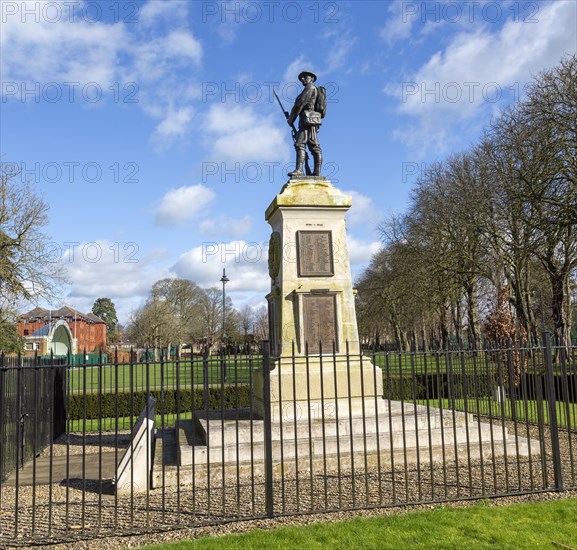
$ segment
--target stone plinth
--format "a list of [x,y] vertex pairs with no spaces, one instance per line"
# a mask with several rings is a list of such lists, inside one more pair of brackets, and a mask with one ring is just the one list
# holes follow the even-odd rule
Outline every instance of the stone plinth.
[[[306,421],[309,415],[318,420],[334,418],[337,408],[345,415],[367,414],[378,407],[382,413],[385,402],[382,398],[383,390],[381,369],[373,365],[368,359],[357,357],[330,356],[326,357],[317,355],[306,358],[299,357],[276,360],[272,362],[273,368],[270,372],[271,419],[274,421],[291,419],[295,416]],[[264,414],[264,404],[262,398],[264,391],[263,373],[259,372],[254,381],[255,407],[259,414]]]
[[351,197],[345,195],[324,178],[307,177],[290,180],[272,202],[266,211],[266,218],[272,229],[269,251],[269,273],[271,277],[271,291],[268,296],[271,331],[270,337],[273,356],[285,356],[294,354],[305,356],[307,342],[309,354],[318,352],[318,339],[323,340],[323,352],[333,354],[333,341],[338,354],[344,354],[347,341],[349,353],[354,355],[359,353],[358,333],[346,235],[345,216],[352,203]]
[[[364,399],[375,408],[375,396],[382,397],[382,372],[367,359],[361,357],[346,234],[345,216],[352,204],[352,199],[337,189],[324,177],[301,177],[291,179],[267,208],[265,216],[272,229],[269,247],[269,272],[271,279],[271,291],[268,296],[271,351],[273,358],[271,374],[271,412],[273,421],[291,414],[306,418],[313,414],[322,417],[338,406],[337,400],[347,404],[348,410],[362,412]],[[255,407],[259,414],[264,414],[264,383],[261,373],[255,377]]]

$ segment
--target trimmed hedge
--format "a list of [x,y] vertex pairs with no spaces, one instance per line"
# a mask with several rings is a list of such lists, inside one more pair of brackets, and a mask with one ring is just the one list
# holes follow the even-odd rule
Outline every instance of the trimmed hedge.
[[451,378],[445,374],[432,374],[428,375],[416,375],[414,383],[412,376],[401,376],[396,375],[383,378],[384,394],[385,399],[410,401],[414,399],[419,400],[445,398],[461,398],[465,396],[471,398],[489,396],[495,384],[484,375],[476,375],[468,374],[465,378],[460,374],[454,374]]
[[419,379],[415,380],[415,385],[413,385],[413,379],[409,377],[390,376],[392,377],[384,377],[383,382],[383,395],[385,399],[396,400],[401,400],[401,398],[407,401],[415,399],[424,399],[422,397],[425,393],[425,389]]
[[[156,413],[177,414],[177,399],[181,413],[207,408],[211,410],[232,409],[251,406],[250,384],[224,385],[224,391],[217,385],[208,387],[208,407],[204,403],[204,388],[200,386],[181,390],[168,389],[163,392],[158,389],[151,390],[149,394],[145,391],[132,392],[71,394],[69,407],[71,420],[106,418],[137,416],[144,406],[148,395],[156,399]],[[468,375],[464,378],[460,373],[452,376],[431,374],[431,375],[416,375],[415,380],[410,376],[397,376],[383,377],[383,395],[384,399],[412,401],[412,400],[458,398],[466,396],[470,398],[489,396],[497,381],[488,378],[484,375]],[[86,407],[86,416],[83,414]]]
[[[205,408],[203,387],[195,387],[191,389],[170,389],[162,391],[157,389],[152,390],[148,393],[144,391],[132,392],[74,394],[70,396],[69,411],[71,420],[106,418],[138,416],[145,405],[148,395],[156,399],[156,413],[176,414],[178,405],[181,413]],[[224,393],[219,386],[208,387],[208,409],[212,410],[227,409],[250,406],[251,402],[250,387],[248,384],[224,386]]]

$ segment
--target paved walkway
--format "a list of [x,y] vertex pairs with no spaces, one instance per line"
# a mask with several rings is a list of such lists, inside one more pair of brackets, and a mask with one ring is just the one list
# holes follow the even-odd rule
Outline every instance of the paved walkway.
[[69,479],[104,480],[111,479],[115,476],[116,466],[116,459],[120,460],[124,452],[121,448],[116,455],[114,451],[94,454],[61,456],[53,456],[52,461],[52,468],[50,468],[50,457],[43,457],[28,461],[18,473],[13,472],[5,483],[7,485],[15,485],[17,474],[19,486],[42,485],[52,483],[59,484]]

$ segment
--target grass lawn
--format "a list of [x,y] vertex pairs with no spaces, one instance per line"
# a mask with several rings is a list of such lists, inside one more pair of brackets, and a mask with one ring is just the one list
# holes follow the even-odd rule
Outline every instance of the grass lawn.
[[[187,387],[192,384],[202,384],[204,379],[204,364],[202,358],[196,357],[192,360],[170,361],[163,364],[155,363],[119,364],[117,368],[114,364],[101,366],[72,367],[69,371],[69,386],[72,392],[96,391],[100,388],[111,390],[121,390],[154,388],[162,386],[166,388],[175,388],[178,380],[179,387]],[[259,368],[262,364],[262,356],[228,356],[222,362],[218,356],[212,356],[207,363],[208,382],[211,384],[220,383],[224,369],[228,381],[248,382],[250,378],[250,371]]]
[[[175,387],[178,379],[179,385],[184,387],[203,383],[205,366],[202,357],[196,356],[192,358],[162,363],[141,363],[97,366],[83,366],[71,367],[69,371],[69,388],[75,392],[105,390],[113,390],[143,389],[147,387]],[[469,375],[476,375],[480,377],[494,377],[499,370],[502,376],[507,376],[506,356],[502,355],[498,363],[495,357],[484,354],[475,355],[471,352],[449,352],[448,356],[443,353],[390,353],[378,352],[374,354],[366,353],[365,357],[369,359],[376,365],[382,368],[384,377],[402,375],[408,377],[413,373],[417,375],[428,374],[446,374],[448,370],[447,363],[450,362],[453,373],[458,376],[464,371]],[[207,365],[208,381],[212,384],[221,382],[224,367],[228,383],[236,380],[240,383],[250,381],[250,371],[262,366],[262,356],[226,356],[222,359],[218,356],[210,356]],[[541,372],[543,368],[542,354],[525,360],[527,372]],[[575,366],[568,365],[567,369],[570,373],[575,372]],[[559,366],[555,373],[562,373]]]
[[[532,400],[524,401],[515,401],[513,407],[513,403],[509,398],[502,403],[484,398],[477,399],[471,398],[466,401],[466,410],[470,413],[484,415],[490,415],[494,418],[516,419],[518,421],[538,423],[541,416],[541,421],[547,424],[549,420],[548,404]],[[558,424],[559,428],[577,428],[577,403],[568,403],[557,401],[556,406]],[[463,399],[441,399],[441,406],[445,409],[465,410],[465,403]],[[429,407],[434,408],[439,408],[439,399],[429,400]],[[419,404],[426,405],[426,401],[420,399]]]
[[439,508],[427,511],[414,511],[399,515],[384,517],[361,518],[333,523],[319,523],[306,526],[294,526],[268,530],[256,530],[242,534],[217,537],[208,537],[177,543],[145,547],[154,550],[219,549],[291,549],[408,549],[500,549],[577,548],[577,498],[564,500],[518,504],[496,507],[484,500],[468,508]]
[[[420,375],[426,373],[430,375],[447,373],[450,365],[455,376],[461,374],[464,368],[465,372],[470,375],[475,373],[479,376],[495,375],[500,372],[503,377],[508,375],[507,350],[502,350],[497,353],[482,351],[476,353],[472,351],[426,352],[411,353],[407,352],[364,352],[365,357],[369,358],[376,365],[383,369],[383,374],[398,375],[401,371],[404,376],[409,376],[413,373]],[[545,368],[545,361],[543,351],[539,350],[532,353],[523,355],[524,372],[542,374]],[[576,373],[577,366],[574,359],[569,359],[565,366],[555,363],[553,367],[554,373],[558,375]]]

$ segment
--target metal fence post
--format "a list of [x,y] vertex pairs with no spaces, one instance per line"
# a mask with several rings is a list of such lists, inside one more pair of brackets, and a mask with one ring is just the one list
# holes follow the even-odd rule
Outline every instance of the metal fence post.
[[271,415],[270,386],[270,341],[263,341],[263,382],[264,416],[264,438],[265,482],[265,503],[266,513],[269,518],[274,517],[273,473],[272,456],[272,438]]
[[561,465],[561,458],[559,442],[558,422],[557,418],[556,399],[555,381],[553,373],[552,348],[551,343],[551,334],[546,331],[543,335],[545,346],[545,389],[548,403],[549,419],[549,424],[551,435],[551,442],[554,474],[555,488],[560,491],[563,490],[563,485]]
[[208,412],[209,404],[209,371],[208,373],[209,365],[209,346],[207,345],[203,353],[203,393],[204,407]]
[[[6,373],[5,366],[5,357],[3,351],[0,355],[0,483],[4,480],[7,469],[7,464],[4,444],[5,432],[8,416],[6,408],[7,400],[4,391],[4,381]],[[1,489],[0,490],[0,507],[2,502],[2,498]]]

